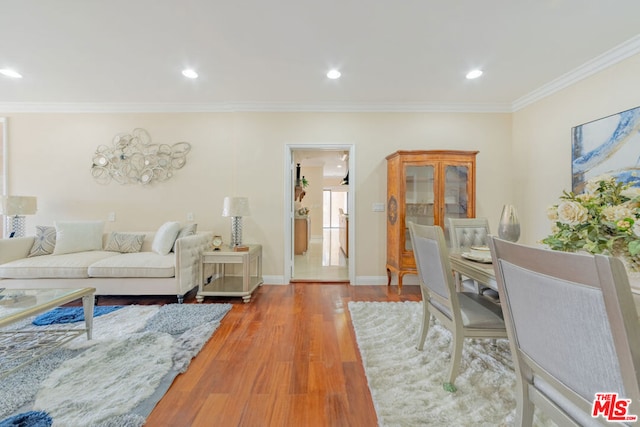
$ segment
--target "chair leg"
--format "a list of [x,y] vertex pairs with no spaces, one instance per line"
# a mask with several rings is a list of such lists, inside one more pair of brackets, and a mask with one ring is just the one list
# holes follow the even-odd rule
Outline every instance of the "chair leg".
[[458,292],[462,292],[463,291],[462,282],[462,278],[459,272],[455,271],[454,272],[454,279],[456,287],[456,291]]
[[449,392],[455,392],[457,389],[454,384],[455,379],[457,376],[459,370],[462,353],[462,349],[464,340],[463,334],[452,331],[452,348],[450,368],[448,375],[448,381],[443,384],[444,389]]
[[476,290],[478,295],[481,295],[482,293],[482,286],[478,281],[474,280],[474,282],[476,286]]
[[532,427],[533,423],[534,405],[531,401],[529,395],[528,385],[522,377],[520,377],[517,386],[517,397],[516,418],[515,416],[516,425],[524,427]]
[[427,336],[430,324],[431,315],[428,309],[428,302],[423,296],[423,317],[420,332],[419,343],[418,341],[417,349],[421,351],[423,350],[425,341]]

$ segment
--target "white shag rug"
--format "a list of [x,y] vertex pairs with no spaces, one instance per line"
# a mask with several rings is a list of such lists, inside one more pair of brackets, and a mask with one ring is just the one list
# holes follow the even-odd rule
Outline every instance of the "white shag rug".
[[[231,304],[170,304],[163,306],[128,306],[105,315],[94,318],[93,339],[89,342],[83,334],[58,349],[21,369],[0,381],[0,420],[32,411],[45,411],[53,420],[55,426],[141,426],[155,405],[166,392],[176,376],[187,369],[190,362],[216,330],[221,320],[231,308]],[[61,327],[57,325],[35,327],[26,321],[12,327],[16,329],[40,329]],[[84,327],[84,321],[72,324],[79,328]]]
[[[432,318],[423,352],[416,349],[423,311],[421,302],[349,302],[349,308],[359,348],[380,426],[475,426],[513,426],[516,406],[515,395],[516,381],[507,340],[497,340],[494,346],[490,340],[477,340],[465,339],[460,370],[455,382],[458,390],[452,394],[443,389],[443,383],[449,367],[451,333]],[[536,411],[534,426],[554,426],[552,422]]]

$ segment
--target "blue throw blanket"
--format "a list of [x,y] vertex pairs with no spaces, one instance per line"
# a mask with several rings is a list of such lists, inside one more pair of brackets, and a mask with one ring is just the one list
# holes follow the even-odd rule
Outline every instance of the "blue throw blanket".
[[[42,326],[54,324],[59,324],[79,322],[84,321],[84,312],[83,307],[59,307],[38,316],[36,318],[32,323],[37,326]],[[123,307],[124,306],[94,306],[94,312],[93,316],[97,317],[101,315],[107,314]]]

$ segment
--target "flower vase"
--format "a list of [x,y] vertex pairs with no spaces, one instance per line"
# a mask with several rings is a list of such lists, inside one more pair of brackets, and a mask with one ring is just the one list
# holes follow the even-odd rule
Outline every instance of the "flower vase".
[[520,225],[515,207],[512,205],[504,205],[501,216],[498,228],[498,234],[501,239],[513,242],[515,242],[519,239],[520,235]]

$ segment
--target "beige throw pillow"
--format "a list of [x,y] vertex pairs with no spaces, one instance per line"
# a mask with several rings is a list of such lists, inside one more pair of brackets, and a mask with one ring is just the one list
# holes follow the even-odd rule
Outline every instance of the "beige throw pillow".
[[55,223],[56,231],[56,242],[53,254],[55,255],[87,251],[102,250],[102,237],[104,225],[104,221],[60,221]]
[[[176,238],[176,241],[181,238],[183,237],[190,236],[196,234],[197,226],[198,225],[194,223],[192,224],[188,224],[181,228]],[[175,241],[171,251],[175,253]]]
[[161,255],[167,255],[171,250],[173,246],[178,234],[180,230],[180,222],[166,222],[159,228],[155,235],[154,239],[152,243],[152,251]]
[[52,254],[54,251],[56,240],[56,231],[55,227],[51,226],[36,226],[36,233],[34,243],[32,247],[28,256],[29,257],[39,256]]
[[143,234],[121,233],[117,232],[112,232],[110,235],[105,247],[105,251],[111,251],[123,253],[135,253],[140,252],[144,241],[145,235]]

